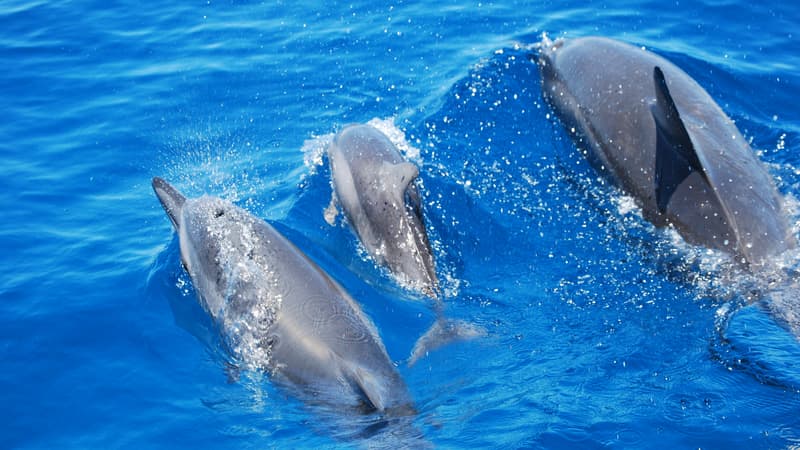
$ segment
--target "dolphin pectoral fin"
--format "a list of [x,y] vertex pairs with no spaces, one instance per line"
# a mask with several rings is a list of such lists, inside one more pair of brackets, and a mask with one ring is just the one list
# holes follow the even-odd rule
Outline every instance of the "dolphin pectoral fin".
[[162,206],[173,224],[175,230],[179,230],[180,226],[180,212],[186,200],[185,196],[165,180],[159,177],[154,177],[152,181],[152,186]]
[[670,93],[663,72],[657,65],[654,69],[654,81],[656,97],[655,103],[651,104],[651,112],[655,122],[657,138],[654,179],[656,199],[659,212],[664,213],[672,195],[683,180],[696,170],[705,178],[705,174],[693,144]]
[[331,226],[335,225],[336,219],[339,213],[338,206],[338,201],[336,195],[335,188],[332,193],[331,198],[329,205],[325,209],[323,214],[326,222]]
[[408,366],[411,367],[421,358],[425,356],[431,351],[439,347],[455,342],[463,341],[485,336],[487,332],[484,328],[474,324],[463,321],[439,318],[424,335],[419,338],[416,343],[407,362]]

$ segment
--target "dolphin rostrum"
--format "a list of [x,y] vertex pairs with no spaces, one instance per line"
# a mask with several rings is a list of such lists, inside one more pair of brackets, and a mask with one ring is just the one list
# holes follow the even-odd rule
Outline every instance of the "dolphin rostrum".
[[761,266],[769,259],[796,245],[783,210],[782,200],[770,176],[734,123],[696,81],[669,61],[642,48],[606,38],[592,37],[551,41],[544,35],[537,58],[542,80],[543,94],[580,148],[586,151],[592,163],[603,172],[610,174],[620,187],[634,197],[643,210],[644,217],[658,226],[673,225],[687,241],[735,254],[751,265]]
[[333,395],[333,401],[396,415],[413,414],[413,406],[406,386],[388,355],[375,327],[348,293],[300,250],[269,224],[227,201],[210,196],[188,199],[162,178],[153,178],[152,186],[178,234],[183,265],[190,275],[202,305],[219,327],[235,357],[251,367],[267,370],[274,379],[313,393],[315,397]]
[[409,359],[409,366],[433,349],[450,342],[474,338],[486,334],[482,328],[462,321],[447,320],[443,316],[438,283],[433,256],[423,219],[420,195],[416,182],[419,172],[417,166],[405,160],[389,138],[371,125],[355,124],[346,127],[337,134],[327,149],[334,192],[326,218],[332,224],[330,211],[338,203],[342,208],[351,226],[372,258],[381,265],[386,266],[405,286],[409,286],[432,298],[436,303],[437,322],[417,342]]

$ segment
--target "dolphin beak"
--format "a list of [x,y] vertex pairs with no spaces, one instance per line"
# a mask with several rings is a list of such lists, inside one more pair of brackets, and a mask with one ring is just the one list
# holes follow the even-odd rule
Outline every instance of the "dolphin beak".
[[173,224],[175,230],[179,230],[180,226],[180,212],[186,200],[185,196],[165,180],[155,176],[152,181],[152,186],[162,206]]

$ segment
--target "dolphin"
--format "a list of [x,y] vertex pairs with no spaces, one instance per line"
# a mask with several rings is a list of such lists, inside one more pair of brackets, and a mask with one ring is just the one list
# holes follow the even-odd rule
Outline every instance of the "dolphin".
[[539,66],[544,96],[576,143],[598,169],[607,174],[625,191],[636,199],[646,219],[658,226],[672,225],[688,242],[726,251],[751,266],[763,266],[770,258],[797,246],[783,210],[783,201],[770,176],[734,123],[699,84],[681,69],[667,60],[640,47],[602,37],[551,40],[545,35],[534,58]]
[[398,278],[404,286],[410,286],[435,300],[437,320],[416,343],[408,360],[410,366],[434,349],[449,343],[483,336],[487,333],[483,328],[463,321],[446,319],[444,315],[432,251],[424,224],[419,191],[416,184],[419,173],[417,166],[405,160],[388,137],[372,125],[355,124],[344,127],[333,139],[327,150],[334,189],[330,206],[326,212],[326,220],[333,225],[336,203],[340,204],[354,231],[372,258]]
[[416,181],[419,174],[417,166],[405,160],[387,136],[370,125],[355,124],[347,126],[336,135],[327,149],[334,191],[331,204],[326,217],[332,223],[330,212],[338,202],[367,253],[380,265],[386,267],[404,286],[413,288],[431,297],[438,296],[438,283],[433,256],[422,213],[420,196]]
[[250,367],[267,371],[274,379],[319,397],[365,410],[404,416],[413,415],[414,409],[407,388],[389,357],[374,325],[347,292],[300,250],[269,224],[227,201],[211,196],[188,199],[162,178],[154,178],[151,185],[179,236],[181,260],[192,280],[201,304],[218,326],[235,356]]

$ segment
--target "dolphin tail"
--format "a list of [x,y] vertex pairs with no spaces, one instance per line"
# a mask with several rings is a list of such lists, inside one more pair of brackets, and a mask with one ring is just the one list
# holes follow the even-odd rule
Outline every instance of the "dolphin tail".
[[418,339],[407,362],[410,368],[421,358],[428,355],[430,351],[442,346],[455,342],[469,340],[474,338],[486,336],[487,332],[484,328],[474,324],[459,320],[451,320],[440,316],[427,332]]
[[152,186],[161,204],[171,221],[176,231],[180,229],[180,212],[186,200],[185,196],[165,180],[159,177],[154,177],[152,181]]
[[654,79],[656,102],[651,105],[651,112],[655,122],[657,131],[657,143],[654,179],[656,199],[659,212],[664,213],[672,195],[683,180],[696,171],[708,181],[694,146],[682,120],[668,88],[663,72],[657,65],[654,69]]

